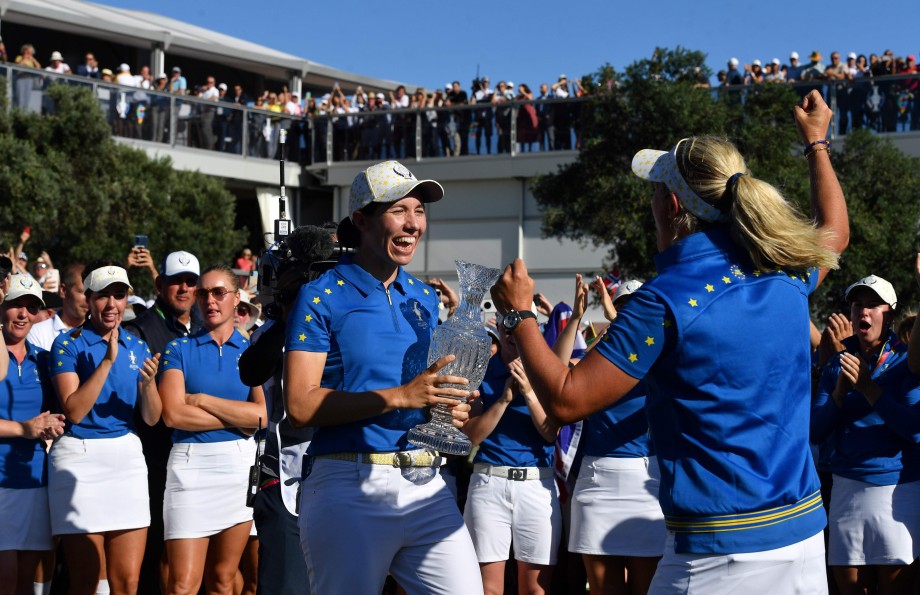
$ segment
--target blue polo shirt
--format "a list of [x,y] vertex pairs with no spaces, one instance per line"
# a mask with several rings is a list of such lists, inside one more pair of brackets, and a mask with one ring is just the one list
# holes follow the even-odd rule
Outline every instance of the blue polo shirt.
[[641,382],[611,406],[588,417],[584,423],[581,440],[584,456],[627,458],[637,458],[654,456],[655,452],[649,434],[649,427],[645,412],[646,390]]
[[[920,440],[920,378],[910,373],[907,363],[907,345],[901,343],[891,332],[877,360],[868,362],[872,379],[882,390],[882,396],[872,406],[859,391],[851,390],[845,396],[840,408],[830,399],[841,369],[839,353],[825,367],[813,405],[811,419],[812,441],[823,445],[828,453],[823,468],[837,475],[875,485],[892,485],[920,480],[920,458],[917,447]],[[858,338],[850,337],[844,340],[845,352],[859,355]]]
[[[173,340],[167,344],[162,357],[161,372],[173,369],[183,371],[186,394],[203,393],[215,397],[244,402],[249,398],[250,388],[241,381],[239,374],[239,360],[242,354],[249,346],[249,342],[235,329],[227,341],[222,345],[218,345],[207,329],[202,329],[191,336]],[[244,439],[249,437],[236,427],[203,431],[190,431],[173,429],[172,436],[173,443],[210,443]]]
[[[327,354],[321,387],[348,392],[360,392],[391,388],[406,384],[426,368],[432,331],[437,323],[437,298],[434,290],[400,268],[389,288],[355,263],[349,255],[344,255],[335,267],[301,289],[288,320],[285,349],[289,351],[323,352]],[[374,417],[350,423],[316,428],[310,452],[315,455],[334,452],[384,452],[416,448],[407,442],[407,431],[425,420],[424,409],[397,409]]]
[[635,293],[596,350],[626,373],[647,383],[647,415],[661,471],[660,501],[668,529],[674,533],[677,553],[722,554],[763,551],[797,543],[820,532],[826,524],[817,477],[808,442],[811,391],[808,298],[819,278],[815,271],[767,271],[756,269],[745,252],[731,240],[727,226],[715,225],[678,241],[655,257],[658,275]]
[[[10,362],[7,376],[0,384],[0,419],[19,422],[24,422],[51,408],[52,394],[48,372],[48,352],[26,342],[26,356],[22,363],[18,364],[13,354],[9,354]],[[0,438],[0,488],[25,489],[47,486],[46,455],[42,442],[36,439],[16,438]]]
[[[554,443],[546,441],[535,427],[526,401],[520,393],[516,393],[492,433],[481,442],[474,461],[500,466],[523,467],[552,467],[554,459]],[[489,410],[502,395],[505,383],[511,374],[499,355],[495,355],[490,360],[483,383],[480,389],[484,410]]]
[[[76,438],[84,439],[120,437],[134,430],[134,411],[138,396],[138,383],[143,379],[140,370],[145,358],[151,357],[150,351],[145,342],[121,328],[119,334],[119,348],[115,363],[111,367],[100,393],[93,406],[80,423],[67,422],[66,433]],[[82,327],[57,335],[52,346],[50,359],[52,376],[68,372],[76,373],[81,384],[89,378],[104,358],[108,347],[107,341],[95,331],[91,323],[87,322]],[[78,337],[72,337],[79,330]]]

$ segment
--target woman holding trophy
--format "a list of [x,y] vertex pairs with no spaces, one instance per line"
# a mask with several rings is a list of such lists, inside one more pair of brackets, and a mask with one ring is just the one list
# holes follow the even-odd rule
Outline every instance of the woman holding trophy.
[[424,408],[437,404],[448,405],[456,427],[468,418],[469,406],[455,399],[469,398],[470,390],[441,385],[467,385],[467,379],[438,373],[454,359],[447,355],[428,367],[428,351],[437,318],[437,298],[434,290],[402,269],[410,263],[426,227],[425,203],[441,200],[444,189],[434,180],[419,180],[397,161],[385,161],[358,173],[351,188],[348,217],[339,224],[338,239],[343,246],[354,248],[354,254],[344,254],[335,267],[301,288],[288,324],[284,370],[285,398],[292,423],[316,428],[303,480],[300,516],[301,541],[314,592],[347,594],[381,592],[388,572],[410,593],[482,593],[474,548],[456,504],[437,471],[442,459],[434,453],[411,446],[406,432],[425,420]]

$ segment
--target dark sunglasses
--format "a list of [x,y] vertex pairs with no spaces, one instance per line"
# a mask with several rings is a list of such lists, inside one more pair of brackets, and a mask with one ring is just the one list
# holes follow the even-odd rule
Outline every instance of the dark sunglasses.
[[240,305],[236,308],[236,313],[241,316],[249,316],[250,314],[248,307]]
[[206,300],[209,295],[214,297],[218,301],[222,301],[231,291],[223,287],[216,287],[214,288],[200,288],[196,289],[195,294],[196,298],[200,300]]

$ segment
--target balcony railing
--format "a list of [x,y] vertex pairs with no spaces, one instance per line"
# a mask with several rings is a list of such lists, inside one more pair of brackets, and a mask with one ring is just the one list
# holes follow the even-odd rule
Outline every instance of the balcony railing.
[[[28,112],[49,113],[55,109],[46,91],[52,85],[64,84],[88,89],[97,100],[115,135],[170,146],[223,152],[246,159],[278,159],[280,130],[286,130],[285,159],[305,165],[394,158],[405,160],[444,159],[465,155],[504,155],[512,157],[533,152],[577,150],[580,145],[579,114],[587,105],[585,98],[524,101],[417,109],[322,113],[298,118],[271,110],[118,85],[84,77],[51,73],[46,71],[5,64],[0,66],[0,75],[13,83],[6,86],[10,104]],[[799,83],[793,86],[802,96],[813,88],[821,90],[835,114],[829,136],[840,136],[860,126],[882,133],[898,133],[920,129],[920,98],[914,97],[920,85],[920,75],[903,75],[841,83]],[[760,85],[712,89],[714,93],[735,93],[743,104],[747,94],[756,92]]]

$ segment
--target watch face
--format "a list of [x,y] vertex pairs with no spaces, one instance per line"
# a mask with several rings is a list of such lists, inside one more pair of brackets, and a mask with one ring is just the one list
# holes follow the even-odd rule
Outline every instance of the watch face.
[[521,319],[519,314],[515,311],[511,310],[503,318],[502,322],[505,329],[510,330],[514,329],[519,323]]

